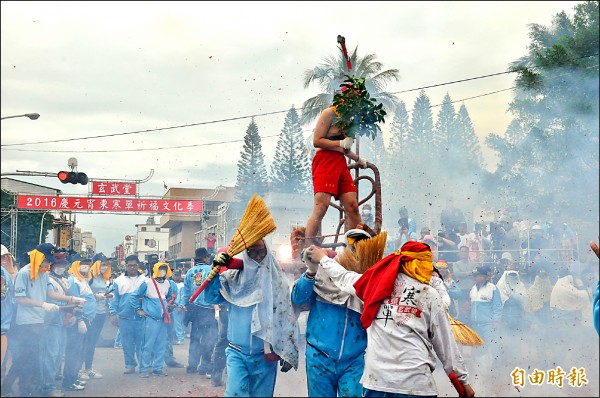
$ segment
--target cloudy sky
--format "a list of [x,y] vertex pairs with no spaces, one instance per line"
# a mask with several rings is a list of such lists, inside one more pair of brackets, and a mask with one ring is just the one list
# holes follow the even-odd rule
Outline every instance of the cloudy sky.
[[[18,170],[56,172],[67,168],[67,159],[74,156],[90,178],[141,180],[153,173],[153,177],[139,188],[143,197],[159,196],[164,193],[163,183],[170,187],[207,188],[236,185],[237,165],[245,132],[253,114],[263,140],[263,149],[269,167],[287,110],[319,92],[318,87],[303,88],[302,73],[338,52],[336,35],[344,35],[349,51],[358,46],[359,55],[375,54],[385,69],[399,69],[400,79],[386,87],[411,109],[419,90],[404,91],[502,72],[527,51],[529,23],[549,25],[553,16],[561,10],[572,16],[575,2],[560,1],[530,2],[222,2],[9,2],[1,2],[1,117],[37,112],[42,116],[36,122],[23,117],[1,121],[1,170],[3,174]],[[512,117],[506,110],[512,94],[510,90],[486,96],[482,95],[514,86],[514,74],[503,75],[425,89],[432,104],[440,104],[447,92],[455,102],[463,99],[481,141],[490,133],[503,134]],[[97,237],[99,250],[109,253],[148,216],[100,215],[77,215],[77,225]],[[86,195],[89,187],[62,184],[54,177],[12,177],[62,190],[65,194]],[[494,165],[494,154],[484,148],[490,167]],[[310,135],[313,126],[305,126],[305,134]],[[383,128],[385,134],[391,123],[391,117]],[[53,141],[59,142],[21,145],[17,144]],[[433,108],[434,118],[440,108]]]

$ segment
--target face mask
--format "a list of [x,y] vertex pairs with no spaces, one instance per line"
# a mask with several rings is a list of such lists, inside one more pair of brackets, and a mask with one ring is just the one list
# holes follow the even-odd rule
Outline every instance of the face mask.
[[100,272],[103,273],[108,269],[108,266],[100,266]]
[[165,270],[159,270],[159,276],[162,277],[166,277],[167,271]]
[[58,275],[63,275],[66,269],[62,267],[57,267],[56,269],[55,267],[53,272]]
[[40,265],[39,270],[42,272],[46,272],[50,270],[50,266],[51,264],[47,260],[43,260],[41,264]]
[[89,270],[89,265],[80,265],[80,273],[83,274],[87,274],[87,273]]

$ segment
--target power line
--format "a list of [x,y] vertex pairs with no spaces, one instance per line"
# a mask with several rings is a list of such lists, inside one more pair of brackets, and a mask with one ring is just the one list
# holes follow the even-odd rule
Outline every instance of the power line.
[[[93,139],[121,136],[167,130],[211,124],[212,124],[245,119],[255,117],[265,116],[288,112],[289,109],[282,111],[277,111],[251,115],[228,118],[210,121],[187,124],[153,129],[139,130],[130,132],[84,137],[42,141],[22,143],[6,144],[0,145],[2,147],[8,147],[26,145],[42,144]],[[513,72],[509,71],[510,72],[502,72],[465,79],[417,88],[390,94],[396,94],[424,89],[457,83],[472,80],[480,79]],[[117,152],[115,151],[89,151],[92,152]],[[46,151],[49,152],[69,152],[67,151]],[[305,108],[299,108],[300,111]],[[122,152],[127,152],[127,150],[123,150]]]
[[463,79],[449,82],[445,83],[438,84],[426,86],[423,87],[410,89],[397,92],[392,92],[389,94],[400,94],[419,90],[438,87],[452,84],[475,80],[511,73],[514,73],[514,71],[505,71],[507,72],[502,72],[491,74],[476,77]]
[[[198,144],[192,144],[170,147],[146,148],[134,149],[112,150],[100,150],[78,151],[84,153],[104,153],[127,152],[152,151],[168,149],[174,149],[189,148],[203,146],[208,146],[224,144],[244,141],[244,139],[235,139],[237,140],[224,141],[208,143]],[[9,151],[36,152],[40,152],[40,150],[30,149],[3,149]],[[43,152],[62,153],[72,153],[72,150],[43,150]],[[263,136],[260,138],[270,138],[279,136],[279,133],[274,135]]]
[[[490,95],[506,91],[512,90],[516,88],[516,86],[512,87],[495,91],[475,96],[461,99],[455,100],[450,101],[450,103],[454,103],[463,101],[473,99]],[[441,104],[437,104],[435,105],[431,105],[429,108],[437,107],[443,105]]]
[[[236,140],[222,141],[218,142],[198,144],[185,145],[169,147],[147,148],[143,149],[103,150],[99,150],[79,151],[83,153],[106,153],[129,152],[152,151],[171,149],[177,149],[217,145],[238,142],[244,141],[244,139],[238,139]],[[477,98],[495,94],[501,92],[515,89],[517,87],[512,87],[471,97],[451,101],[451,103],[459,102]],[[32,152],[40,152],[40,150],[30,149],[18,149],[14,148],[8,149],[3,148],[3,150],[9,151]],[[72,150],[45,150],[42,152],[61,153],[72,153]],[[268,138],[279,137],[278,133],[273,135],[261,136],[261,139]],[[443,104],[437,104],[435,105],[430,105],[429,108],[441,106]],[[413,111],[410,109],[409,113]]]
[[143,130],[121,133],[116,133],[104,135],[85,137],[54,140],[24,143],[6,144],[1,145],[2,147],[9,146],[14,146],[38,144],[52,143],[69,141],[73,141],[111,137],[120,136],[150,132],[161,131],[194,126],[218,123],[243,119],[261,116],[264,116],[281,113],[290,111],[288,110],[282,111],[277,111],[259,114],[229,118],[217,120],[187,124],[160,128]]
[[[167,127],[161,128],[141,130],[129,132],[85,137],[43,141],[23,143],[5,144],[0,145],[0,147],[5,147],[40,144],[84,140],[120,136],[175,129],[203,125],[212,124],[270,115],[289,112],[289,109],[285,110],[269,112],[265,113],[243,116],[222,119]],[[389,94],[398,94],[459,83],[469,81],[492,77],[510,73],[515,73],[518,71],[505,71],[484,75],[437,84],[395,92]],[[506,89],[460,100],[452,101],[455,102],[471,99],[513,89],[513,88]],[[199,144],[171,148],[174,149],[188,147],[208,145],[214,144]],[[124,150],[116,151],[86,151],[89,152],[127,152],[135,150]],[[600,53],[584,56],[575,59],[583,59],[598,56]],[[71,151],[45,151],[48,152],[73,152]],[[536,66],[532,66],[531,69],[536,69]],[[302,111],[305,108],[297,108]],[[158,148],[161,149],[172,149],[170,148]],[[155,149],[144,149],[147,150],[157,150]]]
[[[486,78],[500,75],[512,73],[516,73],[518,71],[504,71],[506,72],[501,72],[469,78],[454,81],[432,85],[395,92],[391,92],[390,94],[398,94],[410,92],[429,88],[433,88],[458,83]],[[599,55],[600,53],[596,53],[594,54],[575,58],[576,60],[594,57]],[[531,66],[530,69],[538,69],[538,66]]]

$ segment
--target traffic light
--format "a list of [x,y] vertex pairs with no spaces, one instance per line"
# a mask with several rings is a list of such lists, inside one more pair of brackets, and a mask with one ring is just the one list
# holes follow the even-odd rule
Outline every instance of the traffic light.
[[64,171],[60,171],[57,175],[60,181],[64,184],[70,183],[75,184],[87,185],[88,181],[88,177],[85,173],[79,172],[69,171],[71,172]]

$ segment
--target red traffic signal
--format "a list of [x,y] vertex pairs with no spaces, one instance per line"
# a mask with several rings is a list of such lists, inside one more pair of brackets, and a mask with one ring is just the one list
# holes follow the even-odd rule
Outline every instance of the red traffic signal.
[[60,171],[57,175],[58,179],[64,184],[70,183],[73,184],[77,184],[86,185],[88,182],[88,178],[86,174],[77,172],[69,171],[71,172],[64,171]]

